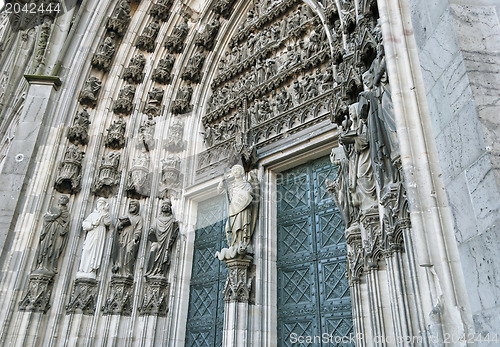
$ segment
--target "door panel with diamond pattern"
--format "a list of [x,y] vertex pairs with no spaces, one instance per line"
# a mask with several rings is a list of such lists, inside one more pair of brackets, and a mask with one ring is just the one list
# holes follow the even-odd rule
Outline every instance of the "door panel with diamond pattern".
[[186,346],[202,346],[217,347],[222,345],[224,302],[222,295],[228,268],[214,256],[215,252],[226,246],[224,228],[224,197],[220,196],[198,204],[197,227],[194,245],[194,251],[190,290],[190,297],[186,335]]
[[[339,212],[326,189],[325,180],[335,178],[337,170],[326,157],[279,174],[277,192],[278,208],[278,346],[292,346],[291,334],[298,336],[322,336],[326,334],[334,336],[348,336],[353,330],[349,287],[345,276],[346,268],[346,249],[343,226]],[[315,342],[311,346],[322,345]],[[330,346],[327,342],[322,346]]]

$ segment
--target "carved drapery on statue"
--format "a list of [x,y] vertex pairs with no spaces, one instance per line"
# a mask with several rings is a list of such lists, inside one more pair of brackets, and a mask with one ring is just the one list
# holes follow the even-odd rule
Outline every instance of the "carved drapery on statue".
[[170,253],[179,231],[179,226],[172,213],[171,201],[166,200],[162,203],[160,214],[153,225],[154,225],[149,231],[149,240],[152,242],[150,246],[146,271],[146,277],[161,277],[166,278],[170,263]]
[[82,222],[82,228],[86,235],[83,245],[77,277],[78,278],[86,278],[95,279],[101,264],[104,248],[106,241],[106,232],[111,223],[111,219],[109,215],[109,206],[107,202],[104,198],[99,198],[97,201],[95,210]]
[[230,259],[248,254],[252,254],[252,237],[256,224],[258,213],[258,199],[260,190],[258,180],[254,172],[249,173],[251,179],[247,179],[242,165],[236,165],[231,168],[231,176],[235,179],[228,187],[225,178],[219,185],[218,190],[221,194],[225,190],[228,202],[228,216],[225,228],[229,248],[225,248],[215,254],[221,260]]

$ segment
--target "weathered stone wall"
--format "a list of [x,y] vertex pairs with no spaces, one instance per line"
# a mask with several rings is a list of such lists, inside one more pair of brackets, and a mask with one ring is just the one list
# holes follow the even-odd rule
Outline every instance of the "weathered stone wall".
[[500,333],[500,291],[497,286],[500,279],[500,267],[495,261],[500,244],[500,187],[499,146],[500,126],[498,94],[500,86],[500,76],[498,67],[500,62],[500,33],[499,18],[500,2],[493,0],[409,0],[412,19],[434,136],[439,155],[443,179],[455,223],[455,234],[473,316],[476,334]]

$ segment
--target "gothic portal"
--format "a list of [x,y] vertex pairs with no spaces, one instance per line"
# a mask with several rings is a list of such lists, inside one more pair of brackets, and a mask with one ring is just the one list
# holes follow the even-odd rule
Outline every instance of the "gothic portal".
[[16,0],[7,2],[0,13],[0,344],[18,346],[384,346],[499,345],[500,327],[500,267],[495,262],[500,244],[499,102],[500,3],[493,0]]

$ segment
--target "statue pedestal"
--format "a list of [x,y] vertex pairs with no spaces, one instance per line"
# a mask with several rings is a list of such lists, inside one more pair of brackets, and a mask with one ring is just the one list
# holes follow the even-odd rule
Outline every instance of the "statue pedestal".
[[74,285],[70,300],[66,308],[67,313],[76,313],[80,311],[85,315],[94,315],[96,307],[98,283],[97,280],[90,278],[77,278],[74,283]]
[[133,298],[133,290],[134,292],[133,283],[133,278],[130,277],[118,276],[113,275],[111,278],[110,289],[109,294],[102,309],[104,315],[119,315],[130,316],[132,312]]
[[251,284],[251,278],[249,278],[249,269],[253,262],[253,258],[248,256],[239,256],[239,257],[225,260],[230,271],[226,280],[224,291],[225,308],[224,317],[223,346],[246,346],[248,337],[248,308],[250,296]]
[[166,278],[160,277],[146,276],[146,282],[143,301],[139,309],[140,315],[167,316],[168,311],[169,284]]
[[30,275],[28,287],[23,298],[19,303],[19,310],[23,311],[40,312],[45,313],[50,307],[49,303],[51,295],[54,273],[37,270]]

